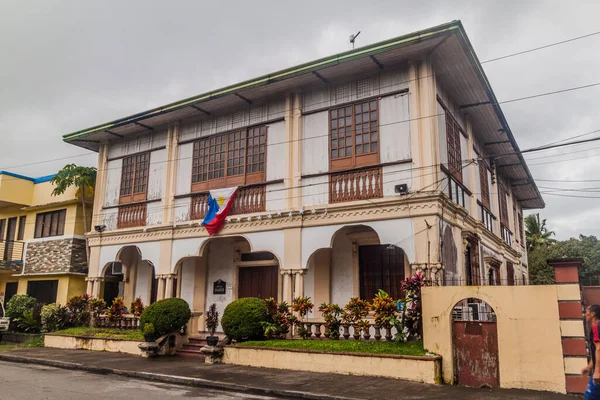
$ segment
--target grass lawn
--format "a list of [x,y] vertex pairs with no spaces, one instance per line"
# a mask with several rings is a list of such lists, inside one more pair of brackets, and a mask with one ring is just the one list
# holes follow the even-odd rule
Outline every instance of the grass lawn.
[[71,336],[78,336],[108,339],[126,339],[143,341],[143,333],[139,330],[125,330],[105,328],[74,327],[50,333],[53,334]]
[[42,336],[38,338],[34,338],[22,343],[6,342],[0,342],[0,351],[10,350],[22,348],[27,348],[44,347],[44,341]]
[[422,342],[409,342],[405,343],[368,341],[370,342],[347,340],[309,340],[295,339],[293,340],[279,340],[249,341],[236,344],[236,346],[250,346],[268,348],[312,350],[330,352],[347,352],[377,354],[408,355],[413,356],[424,356],[427,352],[423,347]]

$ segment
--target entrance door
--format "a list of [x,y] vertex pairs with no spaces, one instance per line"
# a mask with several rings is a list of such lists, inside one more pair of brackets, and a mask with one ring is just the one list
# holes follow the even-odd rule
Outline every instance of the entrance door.
[[266,266],[262,267],[239,267],[238,298],[251,297],[256,297],[262,299],[272,298],[278,299],[278,266]]
[[6,305],[11,298],[15,295],[16,295],[18,286],[18,282],[7,282],[6,285],[4,296],[4,303],[5,307]]
[[16,233],[17,219],[18,218],[14,217],[8,219],[6,235],[5,249],[4,260],[12,260],[13,250],[15,237]]
[[498,339],[496,321],[453,321],[453,339],[455,370],[456,380],[458,384],[476,387],[499,387]]

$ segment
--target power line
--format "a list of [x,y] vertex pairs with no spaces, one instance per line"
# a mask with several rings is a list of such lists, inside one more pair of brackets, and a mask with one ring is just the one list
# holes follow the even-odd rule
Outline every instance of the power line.
[[531,52],[540,50],[567,43],[586,38],[600,34],[600,31],[599,31],[588,34],[572,38],[542,46],[522,51],[503,56],[498,57],[483,61],[480,63],[483,64],[493,62],[520,55],[526,54]]
[[[516,56],[540,50],[551,47],[586,38],[592,36],[600,34],[600,30],[599,32],[595,32],[585,35],[576,37],[534,48],[523,51],[502,56],[483,61],[481,64],[489,63]],[[69,158],[95,154],[95,152],[89,152],[69,157],[50,159],[33,163],[19,165],[0,168],[1,169],[17,168],[32,165],[42,164]],[[433,74],[408,80],[401,82],[392,84],[385,86],[380,86],[380,89],[383,88],[400,85],[427,78],[434,76]],[[330,103],[330,100],[323,100],[325,101],[309,104],[312,106],[322,104]],[[467,66],[464,67],[456,68],[440,74],[444,74],[459,69],[466,68]],[[287,109],[283,112],[291,111],[293,109]],[[516,99],[511,101],[517,101]]]

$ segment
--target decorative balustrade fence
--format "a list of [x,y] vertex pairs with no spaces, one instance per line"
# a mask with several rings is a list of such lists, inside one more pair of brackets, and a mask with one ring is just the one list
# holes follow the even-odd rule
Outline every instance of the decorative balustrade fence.
[[334,174],[330,175],[329,195],[330,203],[335,203],[374,198],[378,198],[383,196],[382,178],[382,169],[378,168],[365,169]]
[[[396,333],[396,328],[381,328],[374,325],[376,324],[369,324],[368,327],[360,327],[355,324],[342,324],[340,328],[340,339],[351,340],[369,340],[373,339],[379,342],[382,338],[388,341],[392,341]],[[325,323],[321,322],[309,322],[301,324],[310,334],[309,338],[322,339],[326,339],[327,335]],[[370,335],[373,331],[374,335]]]
[[147,210],[147,206],[146,202],[141,204],[125,205],[119,206],[118,210],[118,214],[117,227],[122,228],[145,226],[146,224]]
[[134,330],[139,329],[140,325],[139,321],[139,317],[130,314],[122,316],[123,318],[114,322],[111,322],[106,314],[102,314],[97,318],[93,318],[92,323],[93,327],[104,328],[112,328],[128,330]]
[[[266,207],[266,185],[259,185],[257,186],[251,186],[238,189],[233,202],[229,215],[233,215],[246,214],[265,211]],[[205,216],[208,209],[208,193],[203,193],[192,196],[191,201],[191,213],[190,217],[192,220],[203,219]]]

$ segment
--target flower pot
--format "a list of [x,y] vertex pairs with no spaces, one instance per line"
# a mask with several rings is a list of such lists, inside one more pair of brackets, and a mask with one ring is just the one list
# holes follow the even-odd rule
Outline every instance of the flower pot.
[[154,334],[144,334],[144,338],[145,342],[153,342],[155,341]]
[[219,341],[219,337],[217,336],[207,336],[206,339],[207,345],[212,347],[217,346],[217,345]]

